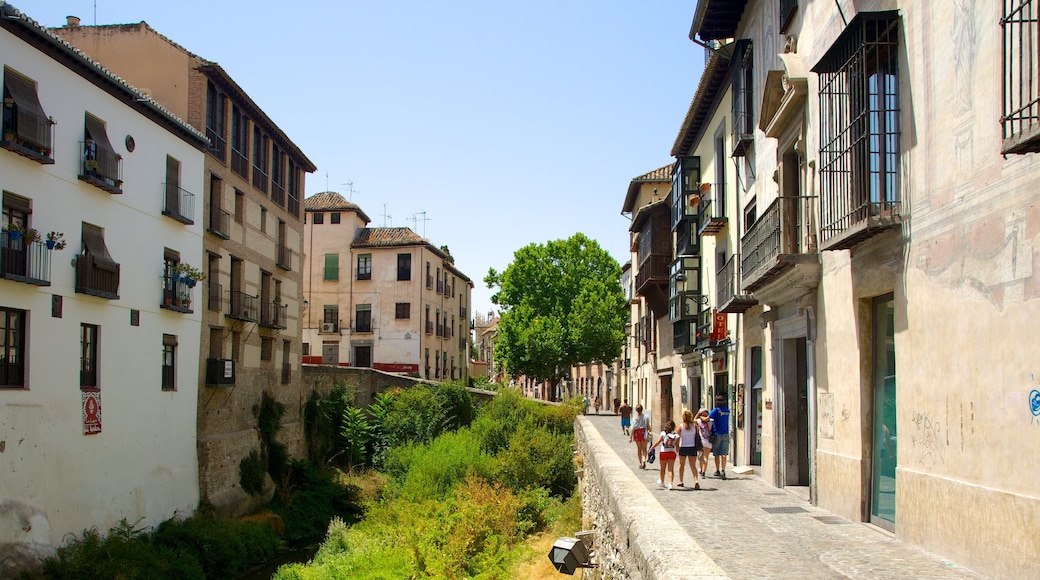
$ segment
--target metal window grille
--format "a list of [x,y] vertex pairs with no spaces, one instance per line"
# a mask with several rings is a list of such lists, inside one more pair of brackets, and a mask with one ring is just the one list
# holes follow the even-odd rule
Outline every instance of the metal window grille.
[[884,212],[897,213],[900,205],[898,182],[900,144],[898,74],[898,13],[891,12],[860,12],[812,71],[819,75],[820,143],[821,238],[825,241],[836,237],[850,228]]
[[1003,41],[1003,110],[1002,121],[1004,142],[1003,153],[1024,153],[1040,151],[1040,55],[1040,0],[1004,0],[1004,12],[1001,21]]

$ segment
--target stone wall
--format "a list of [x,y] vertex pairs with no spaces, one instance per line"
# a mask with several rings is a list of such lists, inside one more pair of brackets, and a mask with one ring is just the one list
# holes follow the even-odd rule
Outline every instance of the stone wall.
[[[373,402],[376,394],[395,387],[405,388],[423,383],[432,384],[436,382],[398,374],[384,372],[369,368],[345,367],[317,365],[304,365],[301,382],[305,399],[309,398],[311,390],[317,390],[319,394],[326,396],[337,382],[342,383],[354,391],[354,406],[365,407]],[[489,400],[495,392],[471,388],[469,390],[477,402]]]
[[583,529],[595,531],[593,560],[595,567],[583,570],[583,579],[644,579],[725,578],[725,574],[698,546],[676,521],[654,498],[646,487],[583,416],[577,416],[575,423],[575,438],[584,473],[578,482],[582,496]]

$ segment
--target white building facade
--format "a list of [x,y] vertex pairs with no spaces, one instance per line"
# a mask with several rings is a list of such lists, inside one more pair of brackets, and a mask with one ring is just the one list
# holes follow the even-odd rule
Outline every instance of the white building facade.
[[[105,531],[123,519],[147,526],[196,509],[199,497],[195,430],[201,288],[175,276],[181,263],[202,263],[202,208],[193,202],[202,192],[204,136],[12,7],[0,3],[0,56],[4,89],[3,134],[0,143],[0,188],[4,200],[0,245],[0,405],[0,547],[21,544],[59,545],[67,534],[94,527]],[[62,231],[66,247],[47,248],[45,236]]]

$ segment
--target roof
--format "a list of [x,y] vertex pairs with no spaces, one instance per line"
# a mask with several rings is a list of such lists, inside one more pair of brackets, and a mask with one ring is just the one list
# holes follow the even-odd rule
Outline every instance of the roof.
[[348,201],[337,192],[327,191],[316,194],[304,199],[303,206],[305,211],[352,211],[358,214],[367,225],[372,220],[364,213],[358,205]]
[[267,115],[218,63],[206,59],[192,52],[156,30],[144,21],[138,23],[95,25],[76,24],[73,28],[80,29],[126,31],[143,28],[178,50],[184,53],[199,64],[196,68],[240,105],[247,109],[252,120],[262,127],[282,149],[308,173],[316,172],[316,166],[299,148]]
[[689,36],[692,40],[696,34],[703,40],[720,40],[734,37],[748,0],[699,0]]
[[629,213],[635,210],[633,206],[636,200],[641,184],[648,183],[671,183],[672,175],[675,163],[673,162],[632,179],[630,183],[622,209],[622,213]]
[[698,88],[688,110],[672,148],[671,155],[677,157],[688,155],[691,149],[698,141],[715,108],[717,98],[729,83],[730,62],[728,57],[724,56],[721,51],[713,51],[702,73]]
[[472,285],[472,280],[453,265],[454,259],[451,255],[436,246],[407,227],[373,227],[360,229],[351,245],[354,248],[373,248],[396,247],[423,246],[444,260],[443,267]]
[[668,212],[670,207],[669,196],[667,196],[662,199],[653,202],[643,206],[635,213],[630,228],[630,232],[637,232],[641,228],[642,224],[649,216],[658,211]]
[[92,82],[130,107],[155,121],[183,139],[200,148],[208,147],[211,143],[205,135],[177,116],[146,94],[110,71],[102,65],[7,2],[0,2],[0,25],[29,43],[46,52],[50,52],[54,59],[63,62],[70,69]]

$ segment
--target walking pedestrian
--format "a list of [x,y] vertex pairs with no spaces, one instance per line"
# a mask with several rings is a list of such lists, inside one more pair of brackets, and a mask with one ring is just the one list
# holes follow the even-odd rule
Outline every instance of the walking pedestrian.
[[698,471],[696,463],[701,449],[700,436],[696,426],[693,413],[688,409],[683,409],[681,417],[682,421],[677,430],[679,438],[678,446],[679,468],[679,480],[678,487],[684,487],[684,480],[685,466],[688,460],[694,480],[694,490],[700,490]]
[[590,404],[590,400],[586,395],[583,400],[583,414],[587,416],[588,412]]
[[708,457],[712,449],[711,439],[713,434],[712,423],[707,409],[702,408],[698,411],[695,423],[698,431],[701,447],[698,459],[700,471],[700,477],[706,477],[706,471],[708,464]]
[[618,414],[620,409],[621,401],[618,397],[615,397],[612,402],[613,404],[613,412],[614,414]]
[[624,403],[620,406],[619,410],[621,417],[621,428],[623,433],[627,435],[630,433],[631,418],[632,408],[625,399]]
[[730,441],[729,425],[730,411],[725,397],[718,394],[715,398],[715,408],[708,414],[713,423],[714,440],[712,444],[712,451],[716,468],[715,476],[726,480],[726,462],[728,457]]
[[595,414],[598,415],[600,410],[601,404],[601,400],[600,396],[597,395],[595,398],[594,403]]
[[[659,467],[660,471],[657,483],[659,488],[665,488],[671,491],[674,480],[674,467],[679,437],[675,430],[675,424],[673,420],[668,420],[665,425],[657,440],[651,445],[650,450],[652,450],[660,444],[661,448],[659,455],[660,462]],[[666,471],[670,477],[666,485],[664,479]]]
[[630,438],[630,442],[636,442],[637,458],[641,469],[645,469],[647,456],[647,443],[648,419],[643,414],[643,408],[640,403],[635,407],[636,415],[632,422]]

